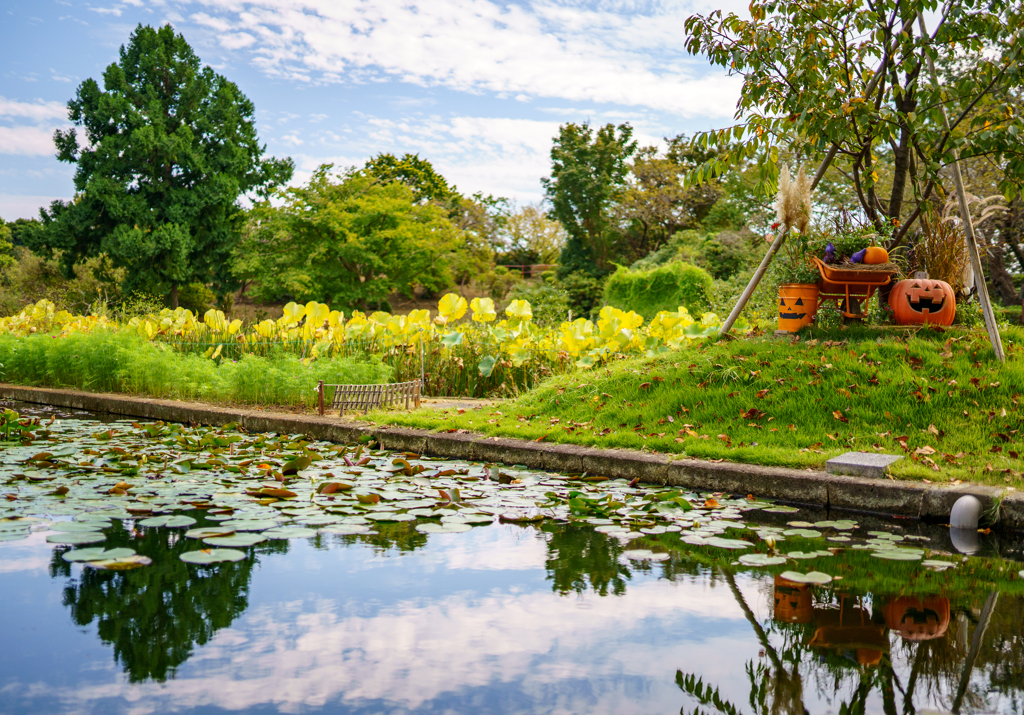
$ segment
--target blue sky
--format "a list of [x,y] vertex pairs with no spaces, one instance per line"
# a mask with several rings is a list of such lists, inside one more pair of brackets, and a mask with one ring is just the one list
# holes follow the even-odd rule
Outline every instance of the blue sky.
[[690,14],[719,8],[743,12],[744,2],[591,0],[548,0],[513,2],[494,0],[209,0],[198,1],[100,0],[96,4],[74,0],[5,0],[0,18],[0,217],[36,217],[39,207],[73,194],[72,167],[55,160],[51,137],[55,128],[68,125],[65,106],[82,80],[98,78],[138,23],[157,25],[170,21],[186,38],[202,60],[237,84],[256,105],[259,136],[272,155],[294,157],[297,167],[295,182],[304,181],[319,164],[358,165],[379,152],[417,153],[428,159],[464,193],[485,192],[527,203],[541,199],[540,178],[547,174],[551,140],[562,122],[631,122],[641,143],[657,143],[662,137],[730,124],[740,83],[685,52],[683,23]]

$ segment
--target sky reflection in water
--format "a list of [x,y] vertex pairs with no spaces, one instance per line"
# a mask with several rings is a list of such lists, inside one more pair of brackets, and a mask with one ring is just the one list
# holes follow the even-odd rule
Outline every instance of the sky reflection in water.
[[[561,527],[553,534],[533,527],[493,525],[458,534],[435,535],[412,551],[371,547],[356,537],[329,537],[258,545],[253,559],[200,570],[166,554],[148,568],[122,573],[88,572],[59,560],[40,534],[0,546],[0,607],[8,617],[0,660],[0,712],[375,712],[614,713],[689,712],[699,703],[676,685],[676,670],[696,674],[749,713],[750,663],[757,683],[766,679],[779,712],[793,712],[801,700],[809,712],[830,712],[866,693],[867,712],[885,712],[886,678],[898,680],[894,704],[903,711],[902,694],[916,670],[915,708],[949,708],[966,651],[960,616],[953,614],[940,639],[913,643],[875,623],[884,619],[884,598],[827,612],[818,602],[811,624],[782,625],[802,604],[776,616],[772,580],[738,576],[737,592],[766,633],[775,655],[765,652],[727,580],[702,568],[659,563],[642,569],[621,562],[618,542],[584,527]],[[966,710],[1019,711],[1019,704],[990,691],[992,678],[1002,678],[1012,698],[1019,698],[1018,600],[1002,599],[985,640],[1015,643],[1001,660],[1002,677],[981,657]],[[890,641],[893,666],[858,667],[856,649],[812,652],[806,645],[822,625],[839,624],[841,612]],[[139,553],[174,549],[175,536],[163,529],[149,531]],[[799,658],[801,678],[769,676],[775,656],[789,674]]]

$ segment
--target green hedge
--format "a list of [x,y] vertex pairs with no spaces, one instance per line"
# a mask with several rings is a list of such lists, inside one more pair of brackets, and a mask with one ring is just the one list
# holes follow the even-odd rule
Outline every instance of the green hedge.
[[710,307],[710,295],[713,279],[706,271],[696,266],[681,262],[672,262],[661,266],[646,270],[621,267],[609,277],[605,285],[605,300],[607,304],[625,310],[634,310],[649,320],[661,310],[674,311],[684,305],[695,317]]

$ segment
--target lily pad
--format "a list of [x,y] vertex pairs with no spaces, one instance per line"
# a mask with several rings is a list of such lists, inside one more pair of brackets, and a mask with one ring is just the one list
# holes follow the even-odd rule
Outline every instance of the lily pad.
[[785,556],[770,556],[766,554],[758,553],[752,554],[744,554],[739,557],[739,562],[744,565],[761,567],[779,565],[786,563],[787,559]]
[[202,565],[207,565],[224,562],[235,562],[243,560],[246,556],[245,552],[233,549],[227,549],[216,548],[212,549],[208,549],[189,551],[185,552],[180,555],[180,559],[187,563]]
[[922,554],[919,552],[908,551],[893,549],[889,549],[870,552],[872,557],[883,559],[897,561],[918,561],[922,559]]
[[248,547],[266,541],[267,537],[262,533],[254,533],[246,532],[244,533],[238,533],[228,536],[215,536],[203,538],[203,542],[208,545],[218,547]]
[[427,523],[415,525],[416,531],[423,533],[456,533],[469,531],[473,528],[470,524],[462,523],[450,523]]
[[139,522],[140,525],[146,527],[164,527],[171,528],[191,526],[196,523],[196,519],[183,515],[170,515],[166,516],[160,516],[144,519]]
[[738,550],[752,547],[753,545],[749,542],[737,539],[731,539],[714,536],[705,539],[705,543],[708,545],[720,548]]
[[92,548],[78,549],[65,552],[62,557],[65,561],[74,562],[97,561],[126,558],[137,554],[133,549],[123,547],[110,549],[105,549],[101,547],[90,547]]
[[650,550],[640,549],[635,550],[626,550],[621,554],[629,560],[652,561],[661,561],[670,559],[670,554],[662,552],[654,552]]
[[813,571],[806,574],[792,571],[785,571],[779,577],[797,583],[808,584],[823,585],[833,582],[833,576],[821,572]]
[[50,531],[67,533],[86,532],[94,532],[113,525],[109,522],[94,522],[63,521],[50,524]]
[[121,571],[144,567],[152,564],[152,560],[148,557],[140,555],[125,556],[125,557],[86,562],[86,567],[99,570]]
[[105,535],[99,532],[64,532],[60,533],[47,534],[46,540],[48,543],[78,545],[102,542],[106,539]]
[[276,527],[278,528],[269,529],[262,532],[263,536],[273,539],[310,538],[314,537],[318,534],[316,529],[301,527]]
[[320,529],[321,533],[337,535],[353,535],[373,533],[370,526],[358,524],[331,524]]
[[185,533],[185,537],[193,539],[204,539],[210,537],[219,537],[231,535],[235,533],[233,529],[218,526],[216,527],[204,527],[190,530]]

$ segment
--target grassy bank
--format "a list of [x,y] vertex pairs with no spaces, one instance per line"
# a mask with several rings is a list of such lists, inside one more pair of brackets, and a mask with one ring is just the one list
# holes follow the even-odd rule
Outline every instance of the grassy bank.
[[118,392],[149,397],[245,404],[313,407],[316,403],[315,387],[320,379],[330,383],[380,383],[388,381],[392,370],[378,361],[353,358],[321,358],[305,366],[298,356],[283,352],[266,356],[246,355],[237,360],[214,361],[201,355],[177,353],[164,344],[151,342],[133,333],[96,331],[59,338],[43,335],[24,337],[0,335],[0,381],[22,385],[73,388],[98,392]]
[[1001,366],[993,361],[985,333],[941,332],[929,329],[903,335],[853,328],[828,334],[819,332],[799,341],[769,338],[700,344],[660,358],[621,360],[596,370],[555,377],[525,395],[494,408],[405,413],[379,412],[371,417],[380,423],[439,429],[463,428],[485,434],[604,447],[621,447],[707,459],[821,469],[827,459],[853,449],[904,455],[892,470],[895,477],[936,482],[963,480],[1023,487],[1020,401],[1024,386],[1024,330],[1015,327],[1002,333],[1009,360]]

